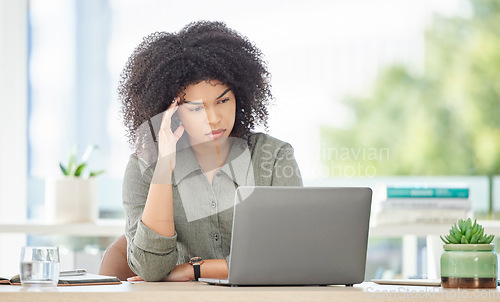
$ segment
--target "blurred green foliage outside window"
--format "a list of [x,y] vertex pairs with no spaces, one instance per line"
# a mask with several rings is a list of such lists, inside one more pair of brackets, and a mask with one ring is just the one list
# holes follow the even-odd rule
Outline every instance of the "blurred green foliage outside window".
[[[425,68],[418,74],[402,66],[392,66],[381,72],[373,85],[370,95],[345,98],[345,104],[354,111],[355,121],[351,128],[344,129],[321,127],[322,148],[326,150],[349,148],[354,152],[361,148],[374,156],[362,156],[362,164],[373,166],[377,176],[386,175],[500,175],[500,0],[476,0],[470,2],[468,16],[449,16],[435,15],[425,35]],[[360,160],[354,156],[347,156],[345,160],[325,156],[322,165],[348,166],[359,165]]]

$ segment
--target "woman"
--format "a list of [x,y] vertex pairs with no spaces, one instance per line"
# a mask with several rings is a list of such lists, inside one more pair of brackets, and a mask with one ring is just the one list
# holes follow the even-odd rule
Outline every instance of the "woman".
[[235,189],[239,186],[302,186],[301,176],[290,145],[263,133],[251,133],[257,124],[267,125],[267,106],[271,98],[269,76],[260,51],[244,37],[220,23],[203,21],[189,24],[178,33],[155,33],[146,37],[131,56],[123,73],[119,91],[130,142],[136,147],[130,158],[125,174],[123,188],[123,200],[126,217],[127,259],[131,269],[141,278],[147,281],[184,281],[195,280],[199,277],[216,278],[227,277]]

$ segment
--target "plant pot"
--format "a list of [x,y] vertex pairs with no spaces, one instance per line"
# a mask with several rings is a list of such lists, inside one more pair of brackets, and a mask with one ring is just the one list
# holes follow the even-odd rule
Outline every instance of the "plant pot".
[[45,185],[45,203],[46,217],[49,222],[54,223],[87,222],[93,222],[98,219],[97,181],[94,177],[88,178],[68,177],[63,178],[47,179]]
[[441,283],[443,288],[497,288],[497,268],[498,264],[496,255],[493,244],[445,244],[443,253],[441,257]]

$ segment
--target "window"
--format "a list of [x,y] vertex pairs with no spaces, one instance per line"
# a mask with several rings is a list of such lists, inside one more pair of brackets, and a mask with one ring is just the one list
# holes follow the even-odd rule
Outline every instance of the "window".
[[71,145],[79,144],[81,153],[86,145],[96,143],[102,151],[93,157],[92,164],[107,171],[100,179],[100,204],[103,217],[121,216],[121,179],[130,150],[126,142],[124,127],[120,121],[116,89],[120,73],[128,57],[144,36],[155,31],[177,31],[189,22],[200,19],[221,20],[250,38],[261,48],[269,64],[276,103],[271,110],[270,134],[289,142],[295,147],[296,155],[306,182],[322,178],[319,125],[342,126],[350,121],[350,115],[337,101],[346,93],[363,90],[374,78],[381,67],[391,63],[398,62],[418,70],[423,60],[423,30],[433,7],[422,1],[384,1],[375,3],[359,1],[298,1],[291,3],[283,1],[242,3],[237,8],[232,1],[126,1],[120,0],[94,1],[30,0],[30,86],[29,135],[30,217],[40,217],[43,206],[43,179],[59,175],[58,163],[66,158]]
[[[114,0],[6,0],[0,4],[1,19],[0,42],[9,41],[17,37],[10,28],[15,28],[19,37],[28,32],[28,47],[20,42],[16,49],[0,46],[1,61],[16,65],[5,70],[28,70],[28,76],[2,72],[0,104],[13,109],[13,116],[3,109],[0,113],[1,132],[0,143],[13,147],[0,150],[3,166],[0,192],[28,192],[16,209],[17,213],[24,213],[24,200],[27,199],[27,218],[43,218],[44,198],[44,182],[46,178],[60,175],[58,163],[66,159],[68,150],[78,143],[81,153],[88,144],[99,144],[101,153],[94,154],[90,165],[98,169],[106,169],[106,174],[99,177],[101,217],[124,217],[121,205],[121,180],[130,151],[119,114],[120,109],[116,93],[120,73],[129,55],[144,36],[155,31],[176,31],[189,22],[202,19],[221,20],[248,37],[262,50],[269,64],[276,103],[271,109],[270,134],[293,144],[306,184],[316,184],[325,177],[322,170],[320,127],[324,125],[341,128],[355,122],[352,113],[338,101],[350,93],[366,93],[381,69],[387,65],[398,63],[418,73],[423,71],[424,49],[424,30],[435,11],[455,14],[462,11],[463,2],[453,1],[384,0],[380,1],[335,1],[321,0],[236,2],[227,0],[210,1]],[[5,198],[0,194],[0,223],[10,220],[11,201],[16,193],[12,193]],[[27,80],[30,85],[18,95],[9,94],[9,89]],[[13,175],[20,179],[14,189],[4,190]],[[27,104],[10,102],[12,98],[28,99]],[[17,49],[29,49],[29,53],[25,55]],[[25,174],[27,170],[27,191],[24,184]],[[11,13],[15,5],[17,14]]]

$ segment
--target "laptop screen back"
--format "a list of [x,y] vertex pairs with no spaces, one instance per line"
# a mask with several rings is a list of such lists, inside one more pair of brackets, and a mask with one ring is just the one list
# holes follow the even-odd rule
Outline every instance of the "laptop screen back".
[[370,188],[295,187],[239,187],[236,192],[236,203],[234,212],[229,277],[230,284],[249,285],[276,285],[355,284],[363,282],[364,278],[372,192]]

